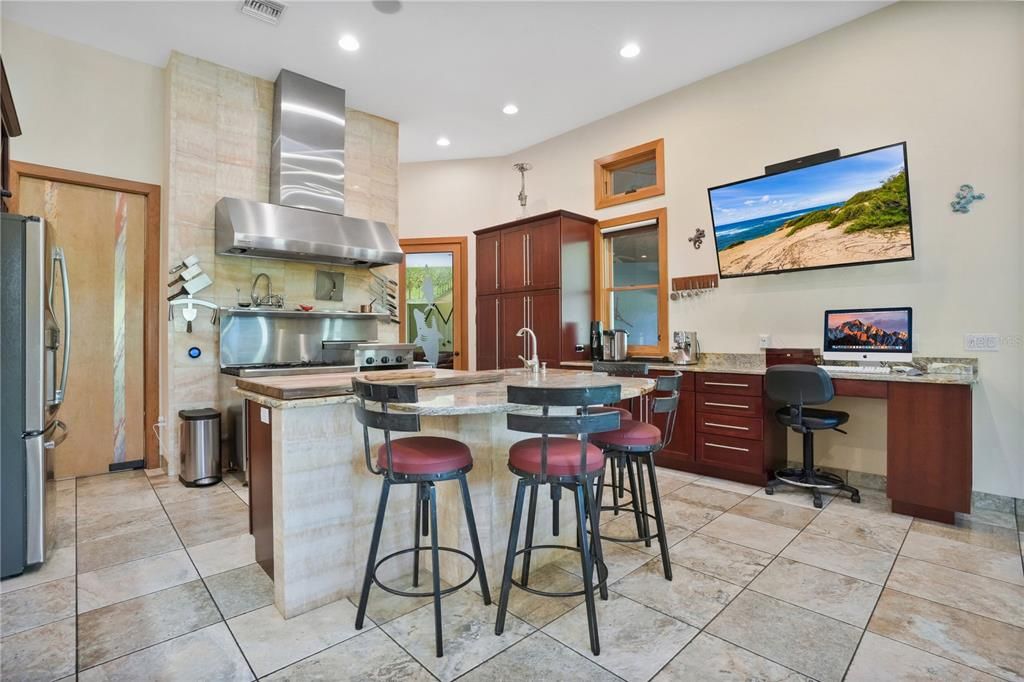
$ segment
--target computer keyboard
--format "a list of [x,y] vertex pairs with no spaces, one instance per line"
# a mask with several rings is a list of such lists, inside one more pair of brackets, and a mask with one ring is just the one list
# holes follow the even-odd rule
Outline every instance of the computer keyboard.
[[819,367],[829,373],[880,374],[891,374],[892,368],[888,366],[848,366],[826,365],[820,365]]

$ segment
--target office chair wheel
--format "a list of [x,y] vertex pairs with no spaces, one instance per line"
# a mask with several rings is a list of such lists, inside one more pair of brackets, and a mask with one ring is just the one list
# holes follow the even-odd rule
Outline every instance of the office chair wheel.
[[774,489],[770,487],[766,487],[765,490],[765,494],[768,495],[773,495],[774,493]]
[[823,503],[821,495],[815,488],[812,492],[813,492],[813,507],[820,509],[823,507]]
[[861,503],[861,498],[858,492],[851,495],[851,501],[854,503]]

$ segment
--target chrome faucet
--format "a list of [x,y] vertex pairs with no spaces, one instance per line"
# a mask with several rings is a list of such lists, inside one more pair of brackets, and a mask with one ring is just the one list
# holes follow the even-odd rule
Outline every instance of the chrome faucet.
[[524,368],[529,370],[533,373],[539,373],[540,369],[540,364],[537,352],[537,340],[535,334],[530,328],[524,327],[519,330],[515,336],[522,337],[528,333],[532,341],[532,345],[533,351],[532,356],[529,360],[521,355],[517,356],[524,364]]
[[[273,293],[271,279],[269,275],[261,272],[254,278],[251,290],[251,301],[254,306],[270,306],[282,309],[284,302],[283,296]],[[266,296],[260,298],[257,294],[257,287],[261,278],[266,278],[267,290]]]

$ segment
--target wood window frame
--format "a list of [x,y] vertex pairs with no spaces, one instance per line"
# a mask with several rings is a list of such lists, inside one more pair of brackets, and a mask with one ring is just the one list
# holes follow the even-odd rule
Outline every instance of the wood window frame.
[[[594,161],[594,180],[595,210],[665,194],[664,138],[655,140],[639,145],[599,158]],[[611,194],[612,172],[651,158],[655,160],[656,181],[654,185],[648,186],[629,193]]]
[[[461,320],[457,342],[460,346],[454,359],[454,368],[458,370],[468,370],[469,366],[468,274],[468,236],[451,236],[449,237],[435,237],[400,239],[399,243],[404,253],[431,253],[449,250],[453,252],[454,280],[459,284],[459,293],[454,298],[454,312],[456,319]],[[398,287],[399,337],[401,343],[405,343],[406,323],[405,258],[399,265]]]
[[11,212],[17,213],[21,178],[27,178],[92,187],[111,191],[141,195],[146,203],[144,263],[143,362],[144,468],[160,467],[160,451],[158,439],[152,425],[156,423],[160,414],[160,380],[161,360],[160,353],[161,321],[165,318],[167,302],[163,300],[165,280],[161,270],[161,186],[24,162],[10,161],[10,188],[13,194],[9,204]]
[[595,224],[594,252],[595,274],[594,290],[595,294],[594,319],[601,321],[605,329],[612,328],[609,307],[609,285],[611,274],[610,270],[611,264],[603,230],[633,223],[656,220],[658,231],[658,265],[659,269],[658,290],[658,328],[659,340],[657,346],[640,346],[629,344],[630,355],[653,357],[667,357],[669,352],[669,337],[668,302],[669,290],[667,237],[668,233],[667,208],[661,208],[600,221]]

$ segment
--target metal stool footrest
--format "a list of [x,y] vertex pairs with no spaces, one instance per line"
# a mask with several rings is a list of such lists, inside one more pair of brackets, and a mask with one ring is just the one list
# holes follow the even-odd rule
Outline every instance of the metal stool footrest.
[[847,484],[840,476],[819,470],[809,470],[790,468],[776,471],[775,476],[783,482],[792,485],[802,487],[811,487],[827,489],[840,488]]
[[[510,581],[512,585],[535,595],[553,597],[566,597],[585,596],[585,590],[566,592],[552,592],[541,590],[524,585],[513,577]],[[535,545],[516,551],[515,556],[527,554],[539,549],[547,549],[564,550],[579,553],[581,548],[561,545]],[[608,577],[608,571],[604,562],[594,557],[594,566],[597,571],[598,579],[593,585],[596,589],[605,585]]]
[[[609,536],[602,532],[600,537],[602,541],[607,540],[620,543],[644,542],[657,540],[660,535],[656,532],[647,536],[628,537],[630,538]],[[658,517],[653,513],[640,511],[639,514],[648,518],[656,522]],[[630,514],[636,514],[632,508],[628,508],[624,510]],[[589,529],[587,534],[590,534]]]
[[[429,546],[417,548],[408,548],[394,552],[382,558],[375,564],[372,576],[373,582],[382,589],[397,596],[408,597],[432,597],[434,594],[433,590],[420,592],[409,592],[395,589],[384,584],[377,578],[377,572],[382,564],[396,557],[415,552],[429,552],[433,549]],[[470,554],[459,549],[439,546],[437,551],[453,553],[465,557],[473,564],[473,572],[467,579],[457,585],[440,590],[440,595],[444,596],[452,593],[471,583],[476,577],[478,571],[474,557]]]

